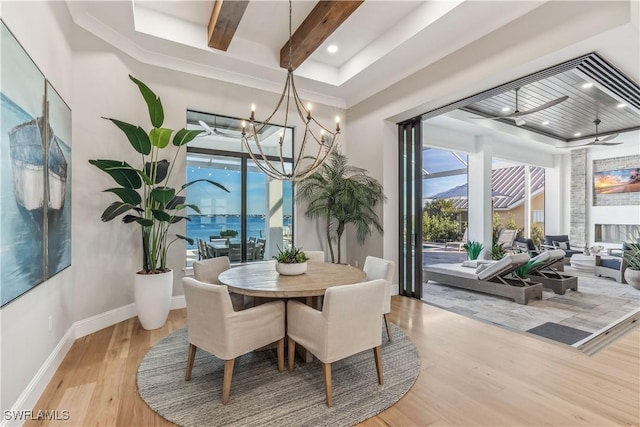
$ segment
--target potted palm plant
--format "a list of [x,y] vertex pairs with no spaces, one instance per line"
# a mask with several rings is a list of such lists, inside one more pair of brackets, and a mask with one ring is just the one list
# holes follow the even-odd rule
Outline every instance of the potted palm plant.
[[625,260],[628,264],[628,266],[624,273],[624,277],[627,283],[635,288],[640,290],[640,227],[637,227],[633,233],[631,234],[629,242],[623,243],[623,255]]
[[308,258],[301,248],[297,248],[292,245],[291,247],[284,249],[279,249],[277,254],[272,257],[276,260],[276,270],[279,274],[286,275],[297,275],[305,273],[307,269],[307,264]]
[[325,220],[325,233],[331,257],[331,261],[335,263],[336,259],[332,242],[337,242],[337,263],[341,263],[341,239],[347,224],[351,224],[355,227],[357,241],[362,245],[374,227],[379,233],[384,232],[375,209],[378,204],[386,200],[382,185],[376,180],[369,176],[365,169],[347,165],[347,157],[335,150],[319,171],[302,180],[296,188],[299,200],[309,202],[305,214],[310,217]]
[[[117,196],[119,200],[112,202],[103,212],[101,218],[105,223],[121,216],[124,223],[136,224],[140,229],[142,244],[142,269],[136,273],[134,283],[134,294],[139,319],[144,329],[156,329],[165,324],[170,307],[173,283],[173,271],[167,267],[167,251],[171,244],[181,239],[193,244],[193,240],[183,235],[170,233],[170,225],[190,219],[182,212],[189,208],[199,213],[198,207],[192,204],[186,204],[186,197],[181,194],[187,187],[198,182],[207,182],[227,192],[225,187],[213,181],[202,179],[189,182],[176,189],[168,186],[169,181],[174,164],[161,157],[165,151],[172,151],[174,163],[181,147],[196,137],[202,131],[181,129],[174,133],[173,129],[163,128],[164,114],[161,99],[142,82],[133,77],[128,76],[138,87],[147,105],[152,126],[148,134],[142,127],[111,118],[107,118],[123,132],[134,150],[142,156],[140,164],[137,168],[124,161],[99,159],[88,162],[111,176],[118,186],[104,190]],[[178,149],[173,150],[169,142]]]

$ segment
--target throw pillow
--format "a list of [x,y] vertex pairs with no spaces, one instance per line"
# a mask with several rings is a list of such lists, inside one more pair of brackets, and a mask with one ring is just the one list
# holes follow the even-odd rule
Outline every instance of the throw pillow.
[[570,248],[569,242],[563,242],[553,241],[554,248],[555,247],[564,250],[569,250]]

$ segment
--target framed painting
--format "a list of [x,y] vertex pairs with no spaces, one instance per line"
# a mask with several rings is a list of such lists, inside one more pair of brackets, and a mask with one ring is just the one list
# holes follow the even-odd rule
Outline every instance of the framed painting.
[[608,171],[594,172],[594,190],[596,194],[624,193],[631,192],[640,192],[640,168],[626,168],[628,169],[623,169]]
[[47,161],[46,212],[46,279],[52,276],[71,265],[71,122],[71,110],[47,80],[46,92],[47,108],[46,150],[45,155]]
[[44,257],[45,240],[44,229],[45,168],[43,131],[45,127],[43,109],[45,97],[45,78],[38,68],[5,25],[1,23],[0,36],[1,50],[0,125],[0,206],[2,213],[0,217],[0,294],[1,306],[6,304],[44,281],[46,261]]

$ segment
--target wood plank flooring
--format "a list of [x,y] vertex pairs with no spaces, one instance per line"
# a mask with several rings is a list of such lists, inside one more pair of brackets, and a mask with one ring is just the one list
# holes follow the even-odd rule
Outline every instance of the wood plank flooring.
[[[545,425],[568,426],[637,426],[640,422],[640,328],[636,328],[594,356],[588,356],[566,346],[480,322],[427,305],[417,300],[397,296],[392,299],[391,321],[406,331],[418,349],[421,359],[421,373],[414,387],[394,406],[360,425],[369,427],[392,426],[538,426]],[[154,331],[143,331],[136,317],[77,340],[65,358],[34,410],[70,410],[70,420],[66,422],[30,421],[24,425],[129,426],[156,426],[173,425],[153,412],[139,397],[136,387],[137,368],[147,351],[164,336],[186,324],[186,310],[173,310],[165,327]]]

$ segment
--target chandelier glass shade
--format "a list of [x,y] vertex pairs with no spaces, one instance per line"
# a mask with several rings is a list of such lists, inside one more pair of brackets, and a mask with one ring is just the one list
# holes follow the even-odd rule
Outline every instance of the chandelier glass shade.
[[[312,107],[309,103],[305,106],[296,90],[291,62],[291,0],[289,4],[289,65],[285,85],[279,100],[272,113],[264,121],[256,121],[255,114],[255,105],[251,106],[250,118],[241,124],[242,128],[241,140],[244,148],[258,167],[268,176],[275,179],[297,181],[305,178],[314,173],[325,161],[337,145],[338,135],[340,134],[339,117],[336,117],[335,130],[331,130],[319,123],[313,116],[311,111]],[[276,155],[267,154],[268,150],[261,139],[261,135],[266,127],[274,126],[270,122],[282,108],[284,112],[284,128],[280,131]],[[293,142],[285,136],[285,129],[302,123],[302,131],[298,133],[299,146],[294,150]],[[291,148],[285,145],[291,143]]]

